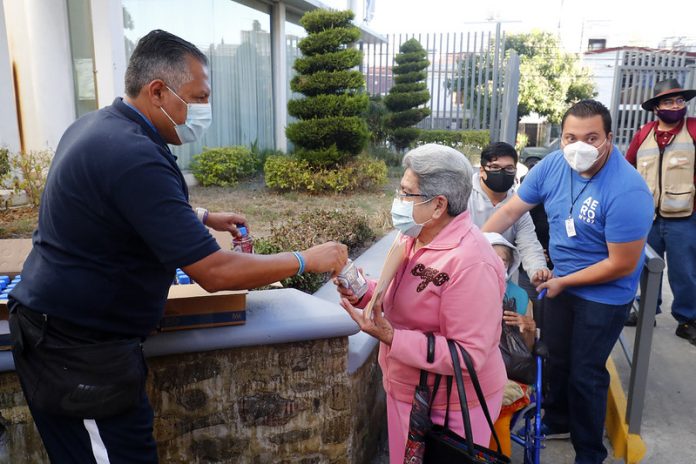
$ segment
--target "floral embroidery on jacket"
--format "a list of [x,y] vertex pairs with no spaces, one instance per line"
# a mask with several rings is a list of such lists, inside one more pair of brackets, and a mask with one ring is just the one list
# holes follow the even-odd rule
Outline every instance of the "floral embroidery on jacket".
[[433,282],[435,286],[441,286],[450,279],[449,275],[436,269],[430,267],[426,268],[423,264],[417,264],[411,271],[412,276],[420,277],[423,281],[418,286],[416,290],[420,292],[424,290],[430,282]]

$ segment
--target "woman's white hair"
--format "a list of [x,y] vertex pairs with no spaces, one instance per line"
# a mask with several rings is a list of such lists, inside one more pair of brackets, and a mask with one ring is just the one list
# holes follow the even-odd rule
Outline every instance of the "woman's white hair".
[[448,215],[456,216],[465,211],[472,188],[472,182],[473,170],[471,164],[464,154],[450,147],[438,144],[425,144],[409,151],[405,156],[402,164],[405,169],[411,169],[418,179],[420,192],[428,198],[443,195],[448,201]]

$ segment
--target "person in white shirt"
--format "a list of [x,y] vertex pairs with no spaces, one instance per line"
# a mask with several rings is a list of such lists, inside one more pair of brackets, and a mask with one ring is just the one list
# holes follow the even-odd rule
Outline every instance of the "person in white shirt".
[[[481,228],[486,221],[510,198],[514,197],[518,156],[515,148],[504,142],[496,142],[485,147],[481,154],[481,165],[479,171],[473,175],[473,190],[468,202],[468,207],[474,224]],[[547,266],[543,248],[536,236],[535,226],[529,213],[525,213],[508,229],[502,233],[503,237],[518,249],[523,267],[531,278],[532,283],[535,287],[552,276]]]

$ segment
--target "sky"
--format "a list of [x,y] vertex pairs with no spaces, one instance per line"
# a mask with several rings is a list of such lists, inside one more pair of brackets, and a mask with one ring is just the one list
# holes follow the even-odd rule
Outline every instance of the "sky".
[[[368,27],[379,33],[410,32],[457,32],[483,30],[488,19],[501,21],[503,29],[512,33],[541,29],[558,34],[568,51],[577,51],[589,35],[605,34],[609,36],[608,46],[635,45],[656,47],[660,39],[670,36],[686,36],[696,43],[696,8],[694,0],[672,0],[663,4],[669,4],[670,13],[659,14],[658,2],[642,2],[636,0],[458,0],[375,0],[374,16]],[[326,4],[341,9],[347,6],[346,0],[320,0]],[[650,5],[647,10],[642,5]]]

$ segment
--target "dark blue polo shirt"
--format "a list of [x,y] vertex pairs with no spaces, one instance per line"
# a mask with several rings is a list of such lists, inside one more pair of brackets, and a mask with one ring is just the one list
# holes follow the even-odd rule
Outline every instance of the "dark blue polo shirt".
[[85,327],[132,336],[145,336],[153,330],[161,317],[169,288],[177,268],[191,264],[219,250],[218,244],[197,218],[188,201],[188,191],[182,174],[164,139],[137,113],[118,97],[111,106],[86,115],[71,125],[61,139],[50,169],[40,208],[38,229],[33,234],[33,248],[24,265],[21,282],[10,296],[30,309],[56,316]]

